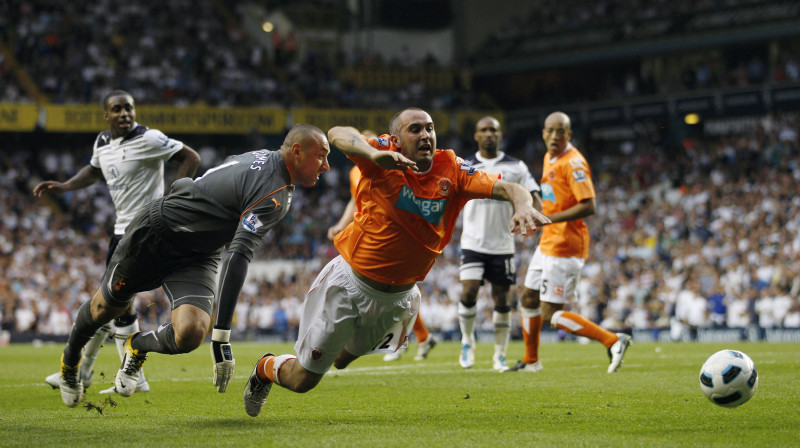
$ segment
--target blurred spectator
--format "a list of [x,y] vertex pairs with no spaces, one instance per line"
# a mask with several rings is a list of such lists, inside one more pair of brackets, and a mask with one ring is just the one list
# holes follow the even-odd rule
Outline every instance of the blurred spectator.
[[[800,147],[797,136],[800,116],[792,112],[781,112],[762,119],[757,129],[741,131],[724,138],[697,138],[687,146],[663,148],[636,142],[631,150],[586,151],[597,170],[598,213],[587,222],[597,244],[591,250],[574,306],[596,321],[605,316],[615,320],[612,324],[656,331],[668,328],[670,316],[689,328],[704,328],[712,325],[743,328],[759,323],[773,327],[800,327],[800,309],[798,305],[800,258]],[[81,163],[70,150],[59,148],[37,151],[9,144],[0,155],[0,222],[0,305],[2,329],[34,335],[57,335],[69,326],[79,304],[86,300],[103,273],[103,249],[114,213],[107,194],[100,186],[64,196],[62,201],[49,203],[34,200],[30,189],[43,177],[67,177]],[[285,225],[274,228],[259,249],[255,261],[280,258],[300,262],[295,273],[275,280],[248,280],[243,292],[234,327],[238,337],[281,337],[292,331],[302,296],[319,268],[334,254],[325,234],[349,198],[348,186],[331,184],[312,189],[298,189]],[[457,247],[448,246],[423,284],[423,309],[429,328],[445,334],[457,333],[456,304],[460,296]],[[143,330],[151,329],[169,313],[168,301],[159,290],[136,297]],[[529,260],[535,246],[534,238],[519,243],[519,260]],[[483,297],[480,309],[489,309],[491,300]],[[477,326],[485,325],[486,314],[481,312]],[[782,157],[770,156],[781,145]]]

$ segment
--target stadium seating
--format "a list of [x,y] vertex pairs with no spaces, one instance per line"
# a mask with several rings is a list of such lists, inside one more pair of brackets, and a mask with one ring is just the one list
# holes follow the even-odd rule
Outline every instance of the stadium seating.
[[[800,118],[793,110],[769,109],[765,113],[732,115],[722,131],[687,132],[678,139],[654,139],[650,133],[613,145],[593,137],[587,123],[575,134],[576,143],[590,159],[598,193],[598,215],[587,219],[594,240],[574,307],[609,329],[646,333],[659,340],[693,340],[712,328],[729,328],[759,337],[771,328],[800,328],[800,282],[793,273],[800,271],[800,190]],[[3,58],[0,62],[0,103],[28,103],[43,98],[52,103],[97,104],[110,87],[129,89],[141,104],[241,106],[401,107],[407,105],[451,109],[478,105],[478,96],[457,75],[458,70],[426,57],[404,67],[375,53],[354,51],[341,66],[331,55],[312,51],[302,57],[284,56],[280,64],[251,46],[238,24],[239,2],[185,1],[128,5],[105,0],[97,2],[4,2],[0,8]],[[76,137],[43,147],[30,143],[41,136],[33,132],[7,141],[0,153],[0,270],[0,326],[17,340],[66,337],[79,304],[89,297],[103,273],[107,234],[115,215],[107,194],[101,184],[48,200],[35,200],[30,191],[40,179],[66,179],[85,163],[90,143],[75,145]],[[271,278],[254,276],[246,283],[235,321],[235,337],[291,339],[297,323],[297,306],[319,267],[337,253],[325,236],[349,198],[345,165],[337,165],[316,189],[298,189],[288,218],[268,234],[254,261],[291,260],[293,271]],[[748,87],[772,92],[775,86],[800,82],[797,47],[784,45],[779,58],[757,53],[743,65],[722,59],[717,66],[702,58],[655,84],[637,77],[630,91],[616,72],[588,82],[595,100],[631,96],[662,100],[686,91]],[[698,0],[679,12],[663,0],[537,3],[540,7],[488,41],[482,55],[502,57],[522,42],[590,24],[599,29],[620,27],[622,18],[638,24],[702,12],[718,2]],[[456,305],[459,297],[457,233],[422,286],[425,321],[432,330],[449,336],[458,332]],[[527,162],[536,176],[541,172],[542,148],[535,119],[524,134],[509,126],[507,151]],[[169,303],[159,290],[136,297],[143,330],[168,319]],[[471,130],[440,130],[439,143],[465,156],[473,147]],[[484,288],[480,295],[477,327],[491,331],[491,300]],[[537,107],[569,105],[586,98],[570,95],[537,101]],[[523,242],[516,259],[522,276],[536,241]],[[727,8],[751,8],[765,3],[751,0],[726,0]],[[217,157],[248,148],[209,148],[204,154]],[[579,103],[589,112],[608,103]],[[191,13],[193,21],[167,21]],[[17,74],[24,71],[33,87]]]

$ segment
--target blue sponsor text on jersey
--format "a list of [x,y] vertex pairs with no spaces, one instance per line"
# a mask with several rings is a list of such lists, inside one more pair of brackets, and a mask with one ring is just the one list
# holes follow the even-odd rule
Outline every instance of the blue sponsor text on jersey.
[[422,199],[416,197],[408,186],[403,185],[398,199],[396,203],[396,207],[402,210],[419,215],[424,219],[434,225],[438,225],[441,221],[447,201],[444,199]]
[[550,184],[542,183],[541,185],[541,189],[542,201],[547,200],[556,203],[556,199],[553,188]]

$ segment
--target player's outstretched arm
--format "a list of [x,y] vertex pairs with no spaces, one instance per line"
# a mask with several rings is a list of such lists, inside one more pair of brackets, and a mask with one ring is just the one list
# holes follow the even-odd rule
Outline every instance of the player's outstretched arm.
[[225,392],[229,382],[233,375],[235,360],[232,352],[232,348],[229,342],[233,317],[237,300],[245,280],[249,264],[249,260],[244,255],[234,252],[222,262],[221,271],[217,314],[212,332],[211,351],[213,363],[213,382],[220,393]]
[[559,222],[570,221],[590,216],[595,214],[596,206],[595,198],[587,198],[576,204],[568,209],[562,211],[551,215],[550,218],[552,222]]
[[44,193],[49,192],[61,193],[67,191],[85,188],[95,183],[99,180],[103,178],[102,170],[94,167],[90,165],[86,165],[71,178],[65,182],[49,181],[45,181],[40,183],[34,188],[33,193],[36,197],[41,197]]
[[495,184],[492,193],[492,199],[510,201],[514,207],[514,214],[511,219],[510,230],[514,235],[525,235],[534,230],[539,226],[545,225],[551,222],[546,216],[534,208],[534,200],[531,194],[525,188],[518,184],[501,180],[498,180]]
[[337,126],[332,128],[328,132],[328,138],[330,143],[349,156],[358,156],[370,160],[377,165],[384,169],[391,170],[399,170],[403,171],[416,168],[416,163],[398,152],[390,151],[378,150],[369,145],[356,128]]

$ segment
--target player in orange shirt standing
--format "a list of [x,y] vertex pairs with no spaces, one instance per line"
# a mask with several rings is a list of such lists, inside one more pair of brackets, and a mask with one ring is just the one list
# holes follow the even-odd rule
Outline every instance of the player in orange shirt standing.
[[538,357],[539,337],[543,321],[549,321],[551,327],[601,342],[608,350],[610,361],[608,374],[618,370],[632,337],[622,333],[612,333],[576,313],[564,310],[565,303],[574,296],[582,268],[588,255],[590,236],[583,218],[595,214],[595,192],[589,166],[582,154],[570,142],[572,134],[570,118],[562,112],[554,112],[546,118],[543,131],[543,139],[547,147],[541,181],[542,211],[553,223],[543,227],[539,244],[530,262],[524,283],[524,290],[521,300],[521,313],[525,355],[510,371],[535,372],[543,369]]
[[534,208],[532,196],[524,187],[478,170],[465,163],[451,150],[436,149],[436,134],[433,121],[428,113],[418,108],[408,108],[395,115],[390,124],[391,140],[396,149],[378,150],[369,145],[355,128],[335,127],[328,131],[329,140],[355,163],[362,175],[355,188],[357,208],[353,222],[335,237],[335,244],[340,254],[324,267],[312,285],[303,303],[298,340],[295,345],[297,356],[265,354],[256,364],[244,390],[244,407],[249,416],[258,416],[274,383],[295,392],[306,392],[315,387],[332,365],[341,370],[360,356],[377,352],[390,352],[407,343],[408,334],[419,309],[420,292],[415,282],[423,280],[451,238],[460,212],[467,201],[476,197],[510,201],[515,206],[509,229],[516,234],[524,234],[550,221]]

